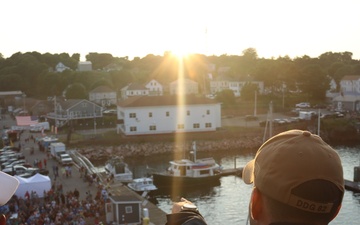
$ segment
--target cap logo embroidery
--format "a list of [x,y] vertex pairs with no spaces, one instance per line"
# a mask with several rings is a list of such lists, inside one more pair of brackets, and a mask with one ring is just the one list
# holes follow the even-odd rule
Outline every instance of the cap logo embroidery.
[[293,195],[292,194],[289,200],[288,205],[290,205],[299,209],[310,212],[315,213],[329,213],[331,210],[334,204],[332,203],[321,203],[312,201]]

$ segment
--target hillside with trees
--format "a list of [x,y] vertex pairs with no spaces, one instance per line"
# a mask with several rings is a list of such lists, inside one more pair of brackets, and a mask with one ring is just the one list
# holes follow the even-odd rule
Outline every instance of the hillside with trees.
[[[153,78],[163,83],[168,83],[178,78],[179,60],[169,52],[165,52],[163,56],[159,56],[150,54],[142,58],[137,57],[130,61],[127,57],[114,57],[108,53],[89,53],[85,59],[92,62],[93,70],[84,72],[77,71],[77,65],[80,58],[79,54],[70,55],[66,53],[56,54],[32,52],[21,53],[19,52],[6,59],[0,53],[0,91],[22,90],[29,97],[44,99],[48,96],[61,95],[66,92],[66,98],[86,98],[88,92],[97,86],[106,85],[118,91],[130,82],[143,83]],[[200,91],[209,90],[204,80],[208,79],[209,69],[209,64],[215,65],[216,69],[211,72],[214,78],[218,77],[217,69],[223,67],[231,68],[224,75],[236,79],[244,79],[250,76],[255,80],[263,81],[267,92],[271,95],[281,95],[286,86],[286,94],[295,93],[302,93],[304,98],[316,101],[322,101],[325,97],[325,93],[329,88],[331,78],[338,84],[343,76],[360,74],[360,61],[352,58],[352,52],[327,52],[314,59],[306,55],[292,59],[287,56],[267,59],[258,57],[256,49],[250,48],[245,50],[239,55],[225,55],[217,56],[193,55],[184,58],[184,68],[185,76],[198,82],[200,86]],[[71,69],[60,73],[54,72],[54,68],[60,62]],[[249,99],[254,88],[246,87],[243,94],[244,99]],[[106,69],[110,65],[118,69]]]

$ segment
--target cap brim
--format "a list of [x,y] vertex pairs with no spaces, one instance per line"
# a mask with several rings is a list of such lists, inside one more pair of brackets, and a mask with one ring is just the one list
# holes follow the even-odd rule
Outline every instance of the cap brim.
[[253,183],[254,178],[253,174],[254,170],[255,159],[254,159],[250,161],[249,161],[243,169],[242,173],[242,177],[243,181],[247,184],[249,184]]
[[1,191],[0,200],[0,205],[5,205],[10,199],[14,194],[18,187],[19,183],[19,182],[16,178],[5,173],[0,171],[0,187]]

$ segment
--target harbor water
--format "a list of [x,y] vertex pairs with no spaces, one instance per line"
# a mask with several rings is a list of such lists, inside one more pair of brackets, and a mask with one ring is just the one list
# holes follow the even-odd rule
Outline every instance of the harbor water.
[[[252,187],[243,183],[243,181],[236,176],[221,177],[221,185],[216,187],[195,189],[187,190],[186,192],[173,194],[166,193],[165,195],[160,194],[156,196],[156,203],[158,207],[167,213],[171,212],[172,203],[182,197],[184,197],[196,204],[209,225],[230,224],[246,224],[248,213],[248,204]],[[355,193],[346,190],[345,193],[342,208],[338,216],[329,224],[333,225],[354,224],[359,224],[360,218],[360,193]],[[153,157],[149,156],[142,159],[127,159],[127,162],[134,173],[134,177],[141,177],[146,175],[150,168],[159,171],[167,169],[168,162],[173,157],[169,156]],[[353,181],[354,167],[360,165],[360,147],[336,147],[337,150],[342,160],[344,171],[344,178]],[[227,153],[225,156],[223,152],[218,154],[211,154],[224,168],[234,168],[234,164],[237,167],[242,167],[254,157],[256,150],[251,151]],[[198,153],[198,158],[211,156],[204,154]],[[176,187],[174,187],[174,193],[176,192]]]

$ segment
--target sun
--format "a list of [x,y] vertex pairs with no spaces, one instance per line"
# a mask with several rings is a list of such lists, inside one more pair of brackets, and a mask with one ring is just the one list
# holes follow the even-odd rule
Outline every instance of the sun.
[[182,59],[189,57],[187,56],[191,55],[191,52],[184,47],[180,46],[182,47],[180,47],[170,50],[171,54],[179,60],[184,60]]

